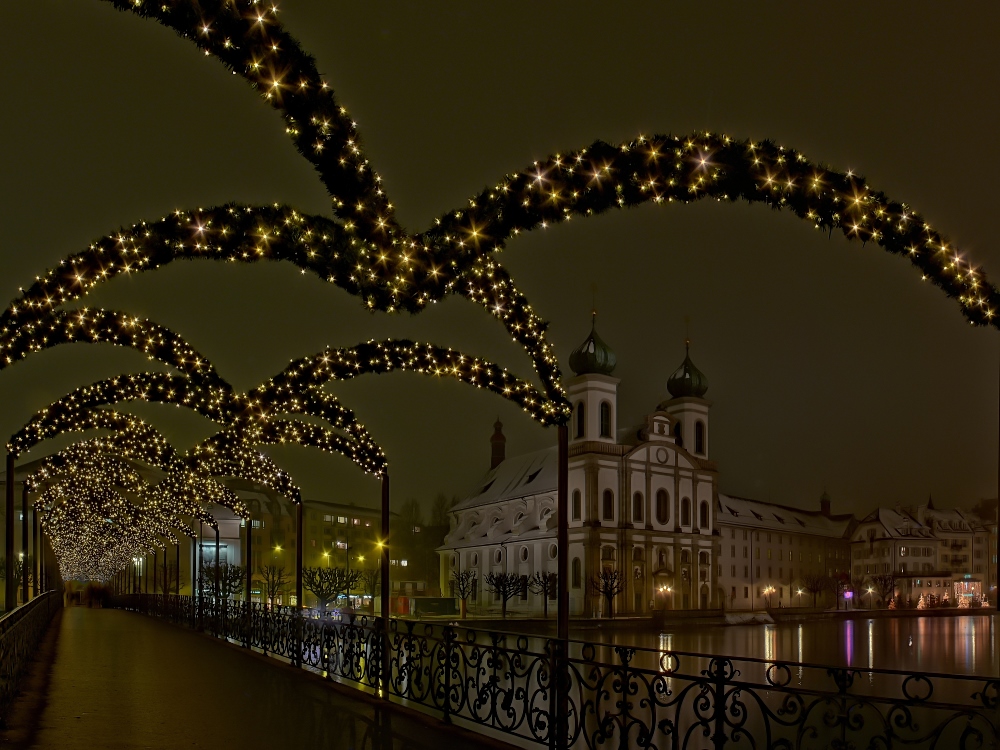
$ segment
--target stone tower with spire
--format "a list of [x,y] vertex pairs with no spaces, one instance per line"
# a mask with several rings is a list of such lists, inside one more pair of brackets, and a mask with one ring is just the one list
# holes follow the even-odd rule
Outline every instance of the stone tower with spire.
[[667,388],[670,398],[659,405],[658,409],[668,413],[677,419],[674,425],[675,441],[693,455],[706,460],[709,456],[709,410],[712,403],[704,398],[708,388],[707,378],[693,363],[690,356],[690,339],[685,341],[685,358],[681,365],[670,377],[667,382]]
[[569,365],[576,376],[567,381],[567,396],[573,408],[572,420],[569,427],[569,443],[586,441],[616,443],[617,409],[617,391],[620,380],[612,376],[616,363],[616,356],[609,346],[601,339],[596,330],[596,310],[592,315],[592,330],[582,344],[570,354]]

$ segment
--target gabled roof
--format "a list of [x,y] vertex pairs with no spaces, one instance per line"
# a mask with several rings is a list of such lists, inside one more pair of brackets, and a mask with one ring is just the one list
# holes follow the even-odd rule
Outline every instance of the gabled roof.
[[844,538],[849,532],[854,518],[853,514],[843,514],[827,516],[819,511],[809,511],[789,506],[771,503],[719,493],[717,524],[731,524],[771,531],[791,533],[802,533],[833,538]]
[[496,502],[525,497],[557,490],[557,447],[553,447],[507,459],[485,475],[474,492],[454,506],[451,510],[461,510],[491,504]]
[[878,508],[863,519],[861,525],[872,523],[880,525],[888,538],[933,538],[933,534],[930,529],[904,510],[896,510],[889,508]]

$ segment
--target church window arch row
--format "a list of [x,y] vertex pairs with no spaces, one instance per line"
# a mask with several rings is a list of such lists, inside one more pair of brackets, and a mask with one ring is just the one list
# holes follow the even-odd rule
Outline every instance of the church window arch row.
[[681,549],[681,564],[690,564],[691,560],[691,553],[689,549]]
[[574,416],[575,422],[575,438],[583,438],[585,434],[585,405],[582,401],[577,403]]
[[605,489],[602,496],[602,520],[607,520],[609,521],[614,519],[614,492],[610,489]]
[[632,518],[633,522],[640,523],[643,521],[643,496],[642,492],[637,491],[633,494],[632,511]]
[[706,452],[705,447],[706,429],[703,421],[699,420],[695,423],[695,453],[703,456]]
[[689,497],[684,497],[681,502],[681,526],[691,526],[691,501]]
[[699,528],[703,530],[707,530],[709,526],[709,511],[708,502],[702,501],[699,505]]
[[580,490],[574,490],[572,497],[572,520],[577,521],[582,520],[582,494]]
[[521,562],[527,562],[529,555],[529,551],[527,546],[523,546],[520,548],[519,555]]
[[663,525],[667,524],[669,517],[669,495],[666,490],[662,488],[656,491],[655,502],[655,509],[656,519],[659,524]]

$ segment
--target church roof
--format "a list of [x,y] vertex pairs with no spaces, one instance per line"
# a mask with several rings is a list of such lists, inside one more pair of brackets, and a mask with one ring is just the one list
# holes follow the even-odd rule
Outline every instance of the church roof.
[[555,492],[557,488],[557,447],[552,447],[531,453],[506,459],[485,475],[474,492],[454,506],[451,510],[459,510],[482,506],[502,501],[549,492]]
[[810,511],[797,508],[719,493],[719,501],[718,514],[716,523],[722,525],[735,524],[741,526],[782,533],[803,533],[833,538],[844,538],[849,533],[851,524],[854,518],[853,514],[844,514],[827,516],[819,511]]

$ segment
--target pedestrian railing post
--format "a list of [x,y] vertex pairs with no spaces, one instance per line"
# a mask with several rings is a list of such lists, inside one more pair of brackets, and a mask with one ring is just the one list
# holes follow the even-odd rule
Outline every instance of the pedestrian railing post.
[[443,682],[442,719],[444,723],[451,724],[451,707],[450,703],[451,693],[451,678],[452,662],[454,643],[456,636],[454,630],[451,626],[445,626],[443,634]]

